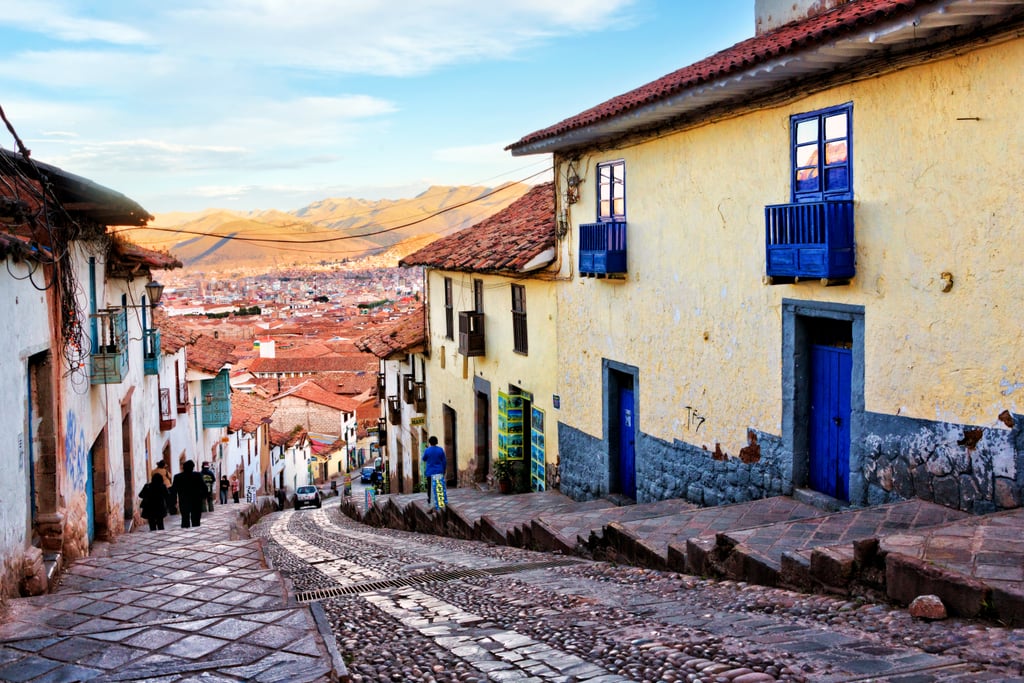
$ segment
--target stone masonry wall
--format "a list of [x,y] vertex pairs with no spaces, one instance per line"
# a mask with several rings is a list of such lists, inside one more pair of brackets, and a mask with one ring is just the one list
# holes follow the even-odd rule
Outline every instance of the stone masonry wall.
[[1024,416],[1003,413],[999,418],[1006,427],[983,427],[905,418],[868,412],[865,420],[867,436],[864,440],[864,473],[868,486],[868,504],[880,504],[915,497],[965,511],[979,514],[1020,507],[1024,485]]
[[559,422],[558,429],[560,465],[560,491],[577,501],[597,499],[607,494],[608,468],[607,448],[603,441]]
[[[669,442],[641,433],[636,444],[637,502],[649,502],[671,498],[681,498],[701,505],[715,505],[747,501],[766,497],[792,493],[792,485],[783,475],[781,464],[783,453],[781,438],[752,430],[748,436],[748,446],[741,453],[730,456],[720,452],[713,453],[680,441]],[[576,500],[594,499],[608,494],[609,466],[606,443],[559,422],[560,482],[562,492]]]
[[792,493],[791,483],[785,480],[780,464],[782,453],[781,438],[750,430],[747,447],[739,454],[726,454],[720,451],[713,452],[676,440],[670,443],[642,433],[637,442],[637,502],[648,502],[670,498],[681,498],[697,504],[709,506],[742,502]]

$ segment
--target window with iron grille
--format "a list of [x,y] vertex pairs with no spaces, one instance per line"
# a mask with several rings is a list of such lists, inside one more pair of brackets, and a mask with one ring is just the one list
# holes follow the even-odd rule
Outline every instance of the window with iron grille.
[[611,162],[597,164],[598,178],[597,196],[598,202],[598,209],[597,214],[599,222],[626,221],[625,198],[625,163],[623,159]]
[[452,279],[449,277],[444,277],[444,297],[446,338],[454,341],[454,318],[452,288]]
[[528,346],[527,321],[525,294],[525,286],[513,284],[511,287],[514,342],[514,349],[515,353],[528,354]]

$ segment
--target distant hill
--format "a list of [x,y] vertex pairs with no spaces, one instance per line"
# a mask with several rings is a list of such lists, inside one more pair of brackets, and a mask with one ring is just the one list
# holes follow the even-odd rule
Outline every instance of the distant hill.
[[475,224],[509,205],[530,189],[527,184],[511,184],[495,188],[470,186],[432,187],[412,199],[390,199],[375,201],[351,198],[328,198],[291,212],[268,210],[246,212],[212,209],[190,213],[178,212],[157,215],[147,228],[134,230],[130,234],[132,240],[140,245],[169,251],[190,269],[213,270],[232,267],[253,268],[310,264],[331,261],[380,256],[387,265],[394,265],[398,259],[440,237]]

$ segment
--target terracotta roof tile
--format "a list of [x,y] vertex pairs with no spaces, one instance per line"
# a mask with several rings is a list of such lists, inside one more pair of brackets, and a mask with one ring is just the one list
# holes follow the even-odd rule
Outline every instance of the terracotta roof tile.
[[554,190],[553,183],[544,183],[536,186],[503,210],[470,227],[435,241],[401,260],[399,266],[424,266],[456,271],[477,272],[505,272],[518,273],[547,250],[552,250],[551,261],[555,258],[554,250],[555,242]]
[[350,397],[340,395],[327,391],[312,381],[306,381],[296,387],[275,396],[270,400],[274,402],[289,396],[293,396],[307,401],[345,412],[354,413],[360,402]]
[[425,313],[423,305],[397,321],[380,325],[372,332],[357,340],[355,345],[361,350],[373,354],[378,358],[387,358],[396,353],[408,352],[423,346],[426,338],[425,327]]
[[281,446],[290,447],[300,442],[306,437],[307,433],[306,429],[299,425],[288,432],[283,432],[271,428],[270,433],[270,441],[273,446]]
[[625,114],[640,107],[660,101],[689,88],[710,82],[748,69],[757,64],[837,39],[875,24],[910,13],[917,8],[934,4],[936,0],[856,0],[804,20],[792,22],[767,33],[745,40],[702,60],[640,87],[611,99],[551,126],[534,132],[507,147],[512,150]]
[[275,411],[275,407],[268,401],[251,394],[234,391],[231,395],[231,409],[232,413],[229,428],[232,431],[254,432],[261,424],[270,422]]
[[210,374],[217,374],[226,366],[234,362],[235,358],[233,354],[233,344],[219,340],[204,334],[197,334],[192,337],[186,350],[186,358],[188,367]]
[[167,270],[184,267],[182,262],[168,253],[157,251],[140,246],[118,237],[113,242],[110,256],[112,261],[121,265],[130,267],[136,265],[141,265],[151,269],[162,269]]
[[314,357],[257,358],[250,364],[249,369],[252,373],[328,372],[346,371],[350,372],[376,370],[377,361],[365,354],[333,355]]

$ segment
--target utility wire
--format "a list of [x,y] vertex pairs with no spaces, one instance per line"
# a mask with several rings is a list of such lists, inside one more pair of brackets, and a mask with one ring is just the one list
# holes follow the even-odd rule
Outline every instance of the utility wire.
[[[136,230],[149,230],[192,235],[252,243],[289,244],[299,245],[328,243],[373,236],[396,231],[419,224],[443,214],[478,202],[507,190],[516,184],[523,183],[540,175],[550,172],[551,168],[545,168],[522,179],[489,191],[475,198],[449,206],[414,220],[390,227],[357,234],[349,234],[314,240],[280,239],[255,237],[233,234],[223,234],[174,228],[144,227],[128,227],[111,233],[119,234]],[[309,224],[305,222],[300,222],[277,225],[253,221],[276,229]]]

